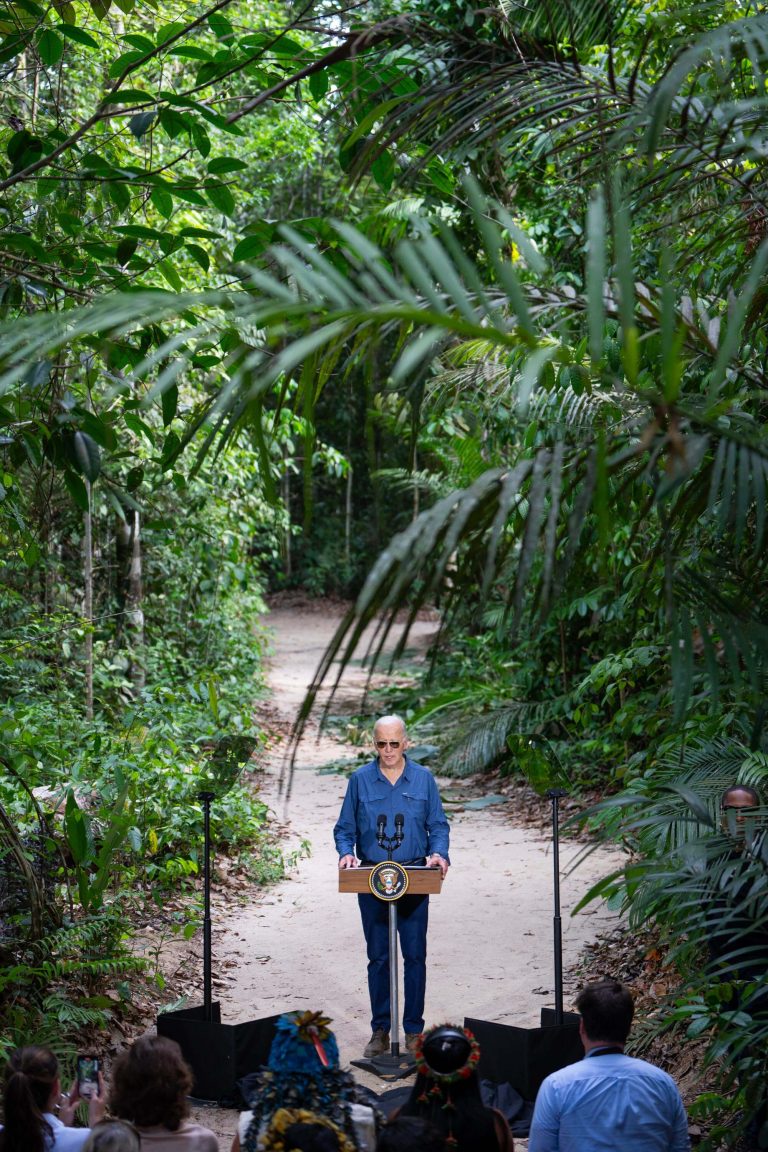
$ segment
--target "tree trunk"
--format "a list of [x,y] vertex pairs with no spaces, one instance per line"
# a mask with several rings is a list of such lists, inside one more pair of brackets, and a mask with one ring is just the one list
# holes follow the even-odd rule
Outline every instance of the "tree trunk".
[[412,457],[411,468],[413,479],[412,504],[412,522],[418,518],[420,511],[420,494],[418,478],[416,474],[418,467],[418,457],[416,443],[414,442]]
[[347,475],[345,507],[345,562],[348,578],[351,571],[351,548],[352,514],[353,470],[351,459],[349,459]]
[[145,686],[145,669],[143,661],[143,652],[145,640],[143,605],[143,577],[140,525],[140,514],[138,510],[133,510],[130,532],[130,557],[127,576],[127,591],[125,609],[125,616],[131,654],[129,677],[135,689],[139,691]]
[[30,921],[30,936],[32,940],[40,939],[43,935],[43,928],[45,903],[43,890],[33,869],[17,830],[14,822],[4,807],[0,804],[0,838],[6,842],[27,892]]
[[86,478],[85,483],[88,496],[88,509],[84,515],[83,565],[84,593],[83,613],[86,627],[85,644],[85,679],[86,699],[85,704],[86,718],[92,721],[94,712],[93,681],[93,553],[92,530],[92,485]]
[[287,458],[282,483],[283,490],[282,495],[285,508],[287,515],[287,525],[284,537],[284,559],[285,577],[290,580],[292,573],[291,523],[290,492],[290,474],[288,468]]
[[125,647],[131,653],[126,674],[134,688],[139,691],[144,687],[146,680],[143,652],[145,643],[145,620],[143,612],[143,569],[140,527],[140,514],[138,510],[129,511],[126,519],[117,519],[115,538],[118,579],[117,598],[119,611],[116,641],[118,647]]

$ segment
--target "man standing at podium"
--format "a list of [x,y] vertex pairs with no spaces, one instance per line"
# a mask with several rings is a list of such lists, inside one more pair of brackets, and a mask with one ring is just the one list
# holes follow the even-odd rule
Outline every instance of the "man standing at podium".
[[[444,877],[448,870],[449,827],[432,773],[407,757],[408,739],[402,718],[391,714],[377,719],[372,735],[376,757],[351,774],[334,834],[340,869],[376,864],[388,858],[388,852],[378,845],[382,825],[386,836],[392,836],[397,823],[402,823],[403,841],[393,856],[400,864],[439,867]],[[390,1046],[389,904],[366,892],[358,897],[367,948],[372,1036],[363,1054],[368,1059],[385,1053]],[[398,932],[404,967],[403,1029],[408,1052],[414,1052],[418,1035],[423,1031],[426,975],[426,944],[429,896],[425,895],[404,895],[398,902]]]

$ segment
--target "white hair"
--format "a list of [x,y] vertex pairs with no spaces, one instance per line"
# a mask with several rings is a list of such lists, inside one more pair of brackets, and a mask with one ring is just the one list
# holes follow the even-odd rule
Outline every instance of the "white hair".
[[404,740],[407,734],[405,721],[398,714],[390,714],[379,717],[375,722],[373,728],[374,736],[379,727],[384,724],[398,723],[402,729],[403,736]]

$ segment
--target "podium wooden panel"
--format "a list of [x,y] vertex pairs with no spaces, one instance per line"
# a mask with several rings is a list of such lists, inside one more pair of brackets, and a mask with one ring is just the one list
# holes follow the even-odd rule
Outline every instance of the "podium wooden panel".
[[[409,881],[406,895],[440,894],[443,880],[440,868],[413,867],[406,867]],[[372,867],[359,867],[347,869],[338,869],[339,881],[339,892],[346,893],[370,893],[369,880]]]

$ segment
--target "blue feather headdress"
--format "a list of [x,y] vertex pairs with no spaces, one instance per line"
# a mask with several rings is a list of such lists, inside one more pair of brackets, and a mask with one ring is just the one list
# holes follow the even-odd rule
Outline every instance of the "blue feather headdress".
[[271,1047],[267,1066],[275,1073],[320,1073],[329,1068],[339,1068],[339,1054],[336,1039],[329,1026],[331,1021],[319,1012],[294,1012],[281,1015],[276,1025],[277,1033]]
[[244,1091],[252,1112],[252,1121],[241,1144],[244,1152],[258,1152],[260,1136],[278,1109],[303,1109],[325,1116],[343,1131],[354,1147],[358,1147],[348,1105],[356,1099],[357,1094],[353,1077],[339,1068],[339,1054],[336,1039],[329,1026],[331,1021],[319,1012],[293,1012],[282,1015],[276,1023],[276,1034],[271,1047],[267,1066],[251,1079]]

